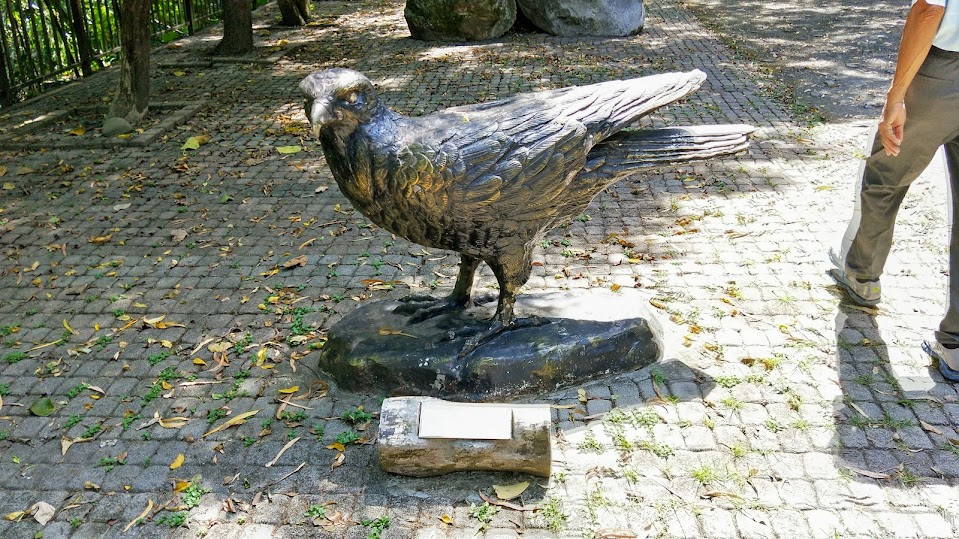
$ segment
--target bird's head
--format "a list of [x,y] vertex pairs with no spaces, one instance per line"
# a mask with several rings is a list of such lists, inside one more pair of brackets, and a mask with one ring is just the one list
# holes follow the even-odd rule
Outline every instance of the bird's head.
[[359,124],[371,119],[378,105],[377,94],[370,80],[362,74],[352,70],[340,68],[334,68],[313,73],[301,81],[299,87],[305,98],[305,111],[315,137],[324,126],[345,128],[351,130]]

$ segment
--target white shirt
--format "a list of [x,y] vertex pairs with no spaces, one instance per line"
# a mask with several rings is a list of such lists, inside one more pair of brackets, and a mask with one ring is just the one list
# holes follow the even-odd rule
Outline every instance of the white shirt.
[[[959,0],[926,0],[926,3],[932,5],[945,6],[945,12],[938,31],[934,39],[933,44],[935,47],[946,50],[959,52]],[[913,0],[913,6],[917,0]]]

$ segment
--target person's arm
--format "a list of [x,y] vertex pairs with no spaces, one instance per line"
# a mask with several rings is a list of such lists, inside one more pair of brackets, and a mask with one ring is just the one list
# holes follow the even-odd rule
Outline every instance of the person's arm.
[[918,0],[911,8],[905,23],[899,49],[896,68],[892,84],[887,96],[879,129],[881,139],[887,155],[898,155],[901,146],[903,126],[906,120],[905,95],[908,88],[929,52],[945,11],[945,7],[927,3],[926,0]]

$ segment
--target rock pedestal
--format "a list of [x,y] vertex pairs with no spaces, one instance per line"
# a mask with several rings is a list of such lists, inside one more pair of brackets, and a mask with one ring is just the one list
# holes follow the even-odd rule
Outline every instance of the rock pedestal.
[[616,293],[603,289],[520,295],[517,299],[516,310],[518,317],[538,316],[548,324],[505,331],[461,358],[460,353],[469,342],[469,336],[487,328],[495,307],[494,301],[469,310],[445,314],[417,324],[407,325],[407,316],[393,313],[399,301],[370,302],[356,309],[331,328],[318,365],[342,387],[349,390],[395,395],[422,395],[470,401],[501,400],[525,394],[546,392],[601,376],[639,369],[651,364],[662,357],[661,329],[646,307],[649,297],[629,288]]
[[478,41],[498,38],[506,33],[516,20],[517,7],[514,0],[407,0],[404,13],[411,35],[415,39],[430,41]]
[[420,397],[399,397],[386,399],[381,408],[377,448],[381,468],[390,473],[420,477],[428,477],[459,471],[514,471],[549,478],[551,465],[551,411],[547,405],[465,404]]
[[516,0],[520,10],[527,19],[540,29],[556,36],[604,36],[621,37],[639,33],[643,29],[645,18],[645,8],[642,0]]

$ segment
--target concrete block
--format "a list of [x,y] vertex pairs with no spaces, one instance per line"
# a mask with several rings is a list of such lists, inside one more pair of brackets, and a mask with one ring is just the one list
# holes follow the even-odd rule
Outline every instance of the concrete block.
[[387,472],[403,475],[422,477],[434,476],[459,471],[476,470],[521,472],[549,478],[551,462],[551,410],[547,404],[524,405],[489,403],[455,403],[427,397],[397,397],[386,399],[381,406],[378,448],[380,467]]

